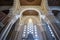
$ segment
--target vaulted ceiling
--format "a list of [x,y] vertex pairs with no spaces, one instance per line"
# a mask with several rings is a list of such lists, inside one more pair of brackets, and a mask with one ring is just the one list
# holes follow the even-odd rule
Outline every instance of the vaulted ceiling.
[[24,6],[25,5],[31,5],[34,6],[32,5],[36,6],[34,5],[38,6],[36,5],[40,6],[41,5],[41,1],[43,0],[20,0],[20,4]]
[[28,10],[24,12],[23,11],[23,16],[38,16],[38,12],[37,12],[33,10]]
[[[38,6],[36,5],[41,5],[41,1],[43,0],[20,0],[20,4],[23,5],[35,5]],[[0,6],[12,6],[13,4],[13,0],[0,0]],[[48,0],[49,7],[50,6],[60,6],[60,0]]]

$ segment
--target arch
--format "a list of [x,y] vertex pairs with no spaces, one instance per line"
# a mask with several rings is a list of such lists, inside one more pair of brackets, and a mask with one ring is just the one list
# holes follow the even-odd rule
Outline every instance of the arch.
[[27,10],[23,12],[23,16],[33,16],[31,15],[35,16],[38,16],[39,15],[37,11],[33,10]]
[[27,8],[23,9],[20,13],[20,20],[21,22],[21,18],[24,11],[30,10],[34,10],[38,12],[40,21],[41,21],[41,17],[40,19],[41,15],[42,12],[41,11],[35,8]]

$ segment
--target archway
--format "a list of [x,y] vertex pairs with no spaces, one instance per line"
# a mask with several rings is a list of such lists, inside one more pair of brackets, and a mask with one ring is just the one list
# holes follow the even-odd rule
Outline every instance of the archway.
[[22,17],[23,12],[27,11],[28,10],[33,10],[37,12],[38,12],[40,20],[41,22],[41,14],[40,10],[39,10],[35,8],[27,8],[23,9],[20,13],[20,22]]

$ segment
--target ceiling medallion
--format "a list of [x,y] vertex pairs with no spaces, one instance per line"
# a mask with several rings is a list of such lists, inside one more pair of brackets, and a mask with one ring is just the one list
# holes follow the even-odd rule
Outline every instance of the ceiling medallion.
[[26,0],[29,2],[33,2],[35,0]]

